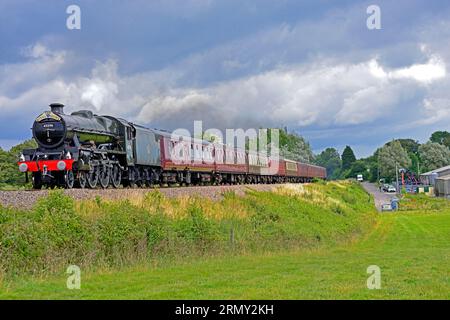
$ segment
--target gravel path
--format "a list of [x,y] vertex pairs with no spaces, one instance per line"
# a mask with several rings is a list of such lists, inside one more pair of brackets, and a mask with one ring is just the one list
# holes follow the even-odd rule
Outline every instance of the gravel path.
[[[214,200],[221,199],[224,191],[233,191],[239,195],[243,195],[246,190],[250,189],[262,191],[270,191],[278,185],[262,185],[240,185],[218,186],[202,186],[182,187],[158,188],[166,197],[177,197],[187,195],[198,195],[204,197],[208,197]],[[87,199],[93,199],[97,196],[107,199],[123,199],[135,195],[144,194],[156,189],[144,188],[140,189],[135,189],[80,189],[64,190],[65,194],[69,195],[76,200]],[[48,190],[39,190],[37,191],[0,191],[0,204],[6,207],[10,206],[14,207],[27,209],[32,208],[36,201],[47,194]]]
[[374,196],[375,205],[379,212],[380,211],[383,204],[387,204],[390,203],[392,198],[395,197],[395,194],[391,194],[380,191],[378,187],[374,184],[366,182],[363,182],[362,185],[366,191]]

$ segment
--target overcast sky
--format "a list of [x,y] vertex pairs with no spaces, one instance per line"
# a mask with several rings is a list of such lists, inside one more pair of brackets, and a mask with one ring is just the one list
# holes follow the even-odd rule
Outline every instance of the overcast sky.
[[[410,137],[425,142],[434,130],[450,130],[450,3],[443,1],[331,1],[247,0],[61,1],[35,1],[1,0],[0,8],[0,146],[6,148],[32,136],[30,129],[34,118],[52,102],[62,102],[67,105],[66,112],[87,108],[97,113],[124,117],[138,123],[165,129],[185,128],[192,129],[194,120],[203,120],[205,128],[285,127],[306,137],[316,152],[332,145],[342,151],[347,144],[352,146],[358,156],[369,156],[375,148],[394,138]],[[81,30],[69,30],[66,26],[66,7],[76,3],[81,9]],[[369,30],[366,25],[367,6],[377,4],[381,10],[381,30]]]

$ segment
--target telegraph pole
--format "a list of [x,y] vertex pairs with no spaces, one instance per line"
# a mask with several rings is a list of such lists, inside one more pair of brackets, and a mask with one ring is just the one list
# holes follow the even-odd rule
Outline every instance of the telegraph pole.
[[397,162],[395,163],[396,177],[396,185],[397,193],[399,193],[399,189],[398,176],[398,169]]
[[380,183],[380,156],[378,151],[377,164],[377,182]]

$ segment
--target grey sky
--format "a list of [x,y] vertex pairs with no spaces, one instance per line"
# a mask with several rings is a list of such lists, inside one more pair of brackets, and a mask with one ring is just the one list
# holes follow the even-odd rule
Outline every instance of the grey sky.
[[[385,141],[406,136],[425,142],[434,130],[450,130],[450,82],[447,70],[450,60],[450,5],[441,1],[269,1],[159,0],[155,1],[1,1],[0,6],[0,146],[5,148],[31,136],[30,127],[34,117],[52,102],[59,101],[68,104],[68,111],[83,108],[103,114],[122,116],[143,124],[169,129],[183,127],[192,128],[194,120],[204,120],[205,126],[223,128],[272,126],[287,127],[305,136],[316,151],[332,145],[342,150],[345,145],[351,145],[359,156],[367,156]],[[75,3],[81,7],[82,30],[67,30],[66,25],[66,7]],[[382,30],[368,30],[366,26],[366,9],[372,3],[381,7]]]

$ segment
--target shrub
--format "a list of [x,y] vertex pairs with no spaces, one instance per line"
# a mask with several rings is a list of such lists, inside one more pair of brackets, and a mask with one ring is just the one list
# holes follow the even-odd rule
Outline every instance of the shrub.
[[203,210],[199,203],[193,203],[188,209],[188,216],[180,220],[175,224],[177,236],[185,239],[191,242],[198,242],[203,245],[216,239],[217,234],[218,230],[217,225],[212,221],[207,219],[204,214]]

